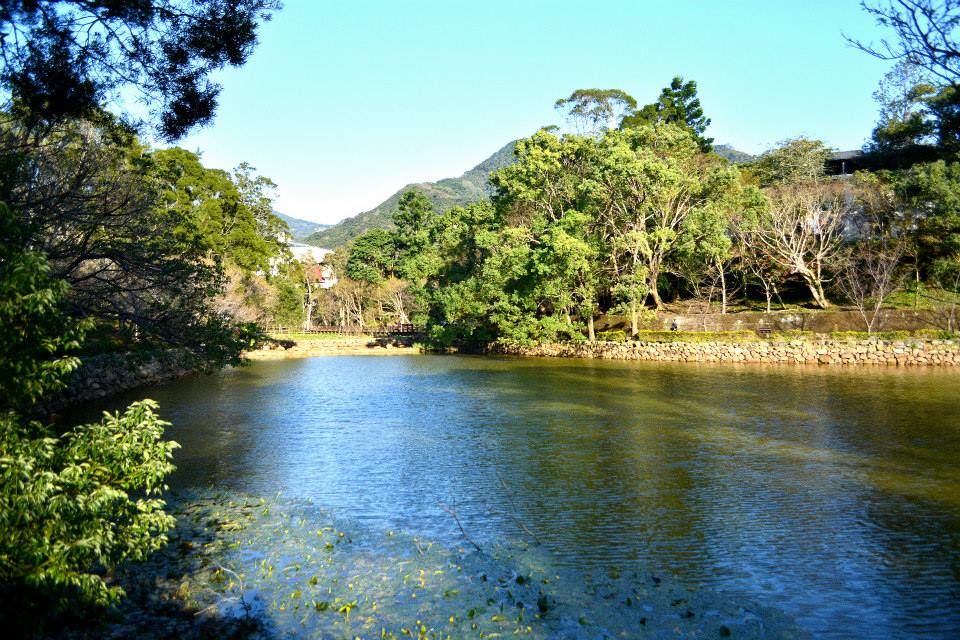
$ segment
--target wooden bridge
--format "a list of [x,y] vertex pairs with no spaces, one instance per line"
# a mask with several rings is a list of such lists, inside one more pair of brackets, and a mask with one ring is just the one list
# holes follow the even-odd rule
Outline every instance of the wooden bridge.
[[279,335],[304,334],[318,334],[352,336],[393,337],[417,337],[425,335],[424,328],[411,324],[395,324],[378,327],[372,327],[360,328],[353,326],[325,325],[316,325],[311,330],[295,329],[287,327],[279,327],[269,330],[268,333]]

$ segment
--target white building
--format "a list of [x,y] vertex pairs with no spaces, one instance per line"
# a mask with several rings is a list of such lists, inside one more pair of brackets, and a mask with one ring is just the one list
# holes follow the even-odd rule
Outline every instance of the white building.
[[[286,245],[293,258],[305,265],[308,277],[321,288],[328,289],[335,285],[338,281],[331,268],[324,263],[326,257],[334,252],[332,250],[287,240]],[[271,271],[275,273],[280,259],[271,260]]]

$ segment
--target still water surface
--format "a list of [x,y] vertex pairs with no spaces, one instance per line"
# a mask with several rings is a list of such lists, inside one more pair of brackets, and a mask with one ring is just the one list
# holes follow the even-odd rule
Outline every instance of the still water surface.
[[360,356],[263,362],[136,393],[159,400],[163,417],[175,423],[168,434],[182,444],[172,485],[175,489],[217,489],[309,499],[378,529],[397,529],[452,544],[459,542],[457,527],[436,501],[455,506],[469,535],[484,543],[523,538],[515,513],[561,562],[586,572],[642,567],[672,574],[687,585],[722,591],[783,610],[818,637],[960,637],[960,372],[666,364],[454,356],[368,357]]

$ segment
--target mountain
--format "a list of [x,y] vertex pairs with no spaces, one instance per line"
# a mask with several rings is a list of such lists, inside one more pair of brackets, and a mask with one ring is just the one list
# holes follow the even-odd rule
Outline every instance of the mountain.
[[727,159],[733,164],[751,162],[757,159],[757,157],[748,153],[740,151],[728,144],[722,144],[718,145],[714,145],[713,150],[716,154]]
[[344,220],[329,228],[316,231],[306,238],[305,242],[316,246],[332,248],[343,245],[372,228],[383,228],[388,229],[393,227],[392,216],[396,210],[401,196],[410,189],[417,189],[432,202],[436,213],[440,214],[453,207],[466,205],[489,197],[492,191],[488,179],[491,173],[514,162],[515,141],[507,144],[482,162],[459,177],[442,179],[434,182],[408,184],[376,207],[370,210]]
[[332,225],[317,223],[289,216],[278,211],[274,210],[273,213],[287,224],[293,239],[299,241],[304,239],[313,233],[330,227]]

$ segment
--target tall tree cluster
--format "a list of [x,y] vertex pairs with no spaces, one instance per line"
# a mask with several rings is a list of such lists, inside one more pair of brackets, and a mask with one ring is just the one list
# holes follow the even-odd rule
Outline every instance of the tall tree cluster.
[[[858,309],[868,331],[877,330],[881,307],[912,273],[914,291],[921,290],[935,308],[951,309],[943,328],[954,330],[960,256],[955,206],[960,185],[950,140],[932,135],[925,143],[941,157],[933,163],[914,162],[904,169],[838,177],[826,175],[831,151],[822,141],[804,138],[788,139],[750,163],[736,166],[713,154],[695,84],[676,77],[657,102],[638,109],[634,99],[621,90],[579,90],[556,103],[576,125],[574,134],[545,129],[516,144],[516,163],[492,174],[493,200],[434,215],[422,194],[406,193],[396,220],[397,231],[370,230],[341,253],[343,282],[329,294],[328,320],[364,326],[414,320],[427,325],[439,342],[509,340],[595,339],[595,319],[602,314],[623,315],[632,335],[637,335],[648,310],[663,310],[668,302],[689,301],[725,313],[734,300],[760,302],[768,313],[786,296],[825,310],[837,301]],[[894,100],[886,87],[881,111],[888,117],[911,118],[909,95]],[[877,147],[889,139],[882,120],[872,141]]]
[[[272,0],[90,0],[13,1],[0,3],[0,555],[0,621],[13,636],[37,632],[36,623],[62,608],[114,602],[123,592],[106,578],[121,561],[142,559],[162,545],[173,522],[160,498],[176,444],[165,440],[156,404],[146,400],[90,425],[53,427],[43,420],[45,402],[65,385],[82,357],[108,350],[174,349],[199,367],[237,362],[256,334],[255,326],[241,322],[225,302],[231,284],[243,278],[267,282],[277,263],[279,222],[269,210],[269,182],[244,165],[233,175],[203,167],[196,155],[180,149],[152,150],[137,135],[145,130],[172,141],[214,117],[219,88],[210,75],[223,67],[242,65],[256,44],[258,25],[280,5]],[[143,118],[114,114],[120,94],[140,96],[146,108]]]

